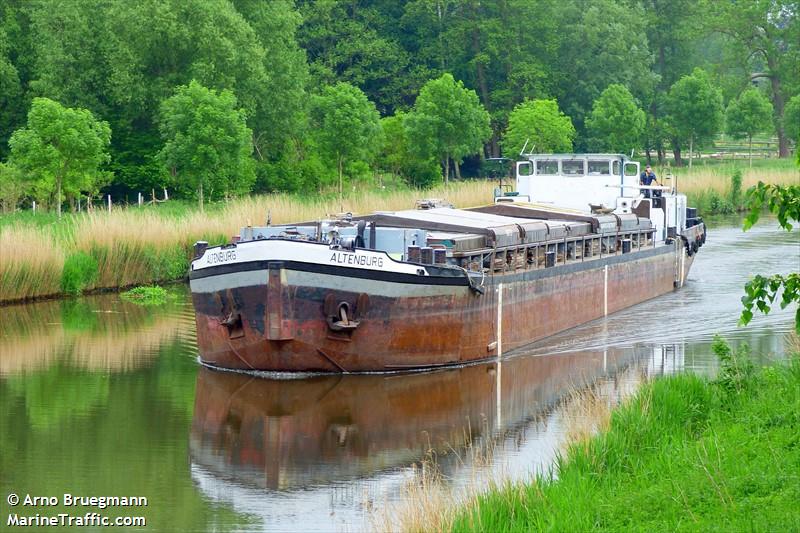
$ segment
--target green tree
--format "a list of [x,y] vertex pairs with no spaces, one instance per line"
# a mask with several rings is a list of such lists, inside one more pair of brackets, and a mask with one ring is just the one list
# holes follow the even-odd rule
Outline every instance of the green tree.
[[723,116],[722,98],[720,90],[712,84],[707,74],[701,69],[695,68],[691,75],[683,76],[671,87],[668,97],[668,104],[670,128],[674,133],[673,149],[675,153],[676,166],[682,165],[682,161],[680,156],[682,144],[687,141],[689,146],[689,168],[692,164],[694,143],[709,140],[719,131]]
[[311,106],[317,144],[324,159],[336,162],[340,208],[343,209],[343,179],[346,165],[358,162],[369,162],[380,147],[380,128],[379,115],[374,105],[361,90],[347,83],[324,87],[322,93],[313,97]]
[[644,111],[640,109],[631,93],[624,85],[612,84],[605,90],[595,102],[591,114],[587,120],[587,129],[591,136],[590,143],[591,149],[597,151],[620,152],[625,153],[640,147],[646,119]]
[[60,217],[64,192],[69,197],[84,191],[94,192],[104,174],[99,167],[108,160],[107,149],[110,143],[111,133],[109,125],[105,122],[96,120],[88,110],[67,108],[49,98],[35,98],[28,114],[26,127],[13,132],[9,144],[11,149],[10,162],[36,182],[36,188],[54,199]]
[[[761,211],[766,207],[776,216],[781,227],[788,231],[793,229],[792,222],[796,223],[800,222],[800,185],[779,186],[761,182],[747,191],[745,200],[749,213],[745,219],[743,228],[746,232],[758,221]],[[740,325],[747,325],[753,317],[753,306],[766,315],[771,309],[770,304],[774,302],[779,294],[781,295],[780,308],[784,308],[793,303],[800,304],[800,272],[792,272],[786,275],[775,274],[770,276],[756,275],[745,286],[745,294],[742,298],[743,310],[740,319]],[[800,306],[795,313],[795,330],[800,335]]]
[[434,157],[420,157],[410,149],[408,134],[405,124],[407,114],[399,112],[394,115],[380,119],[383,133],[383,143],[378,157],[378,161],[382,169],[389,172],[393,175],[401,176],[405,182],[414,187],[425,187],[431,185],[439,175],[438,165]]
[[585,120],[591,111],[594,102],[605,88],[614,83],[625,85],[640,101],[650,101],[652,89],[658,79],[651,70],[653,58],[648,46],[649,34],[642,28],[645,17],[640,2],[621,2],[613,0],[567,0],[556,12],[560,32],[565,35],[558,41],[558,49],[547,73],[558,81],[552,96],[572,121],[578,133],[574,139],[580,151],[586,150]]
[[6,32],[0,26],[0,155],[4,155],[6,151],[7,141],[11,132],[14,128],[22,105],[21,99],[22,93],[18,71],[8,58],[9,46]]
[[789,94],[796,94],[800,84],[800,14],[796,0],[782,0],[747,2],[721,2],[705,0],[707,15],[704,19],[708,28],[725,36],[736,66],[745,66],[743,75],[752,80],[766,79],[769,84],[769,92],[774,112],[775,130],[779,140],[779,153],[781,157],[789,157],[788,138],[784,131],[784,107]]
[[475,92],[465,88],[461,81],[456,81],[451,74],[447,73],[425,84],[416,100],[413,110],[405,120],[412,151],[421,157],[434,156],[442,163],[445,184],[449,183],[449,160],[453,160],[456,178],[460,178],[460,163],[464,156],[477,153],[481,150],[483,142],[487,140],[491,134],[489,114],[480,103]]
[[748,137],[749,146],[749,164],[752,168],[752,138],[755,133],[763,132],[771,128],[772,106],[768,99],[764,97],[760,90],[752,88],[745,91],[736,99],[730,102],[727,109],[725,118],[726,132],[736,138]]
[[21,198],[25,193],[26,185],[22,178],[22,173],[16,168],[8,164],[0,163],[0,203],[2,203],[2,209],[3,213],[13,212],[17,207]]
[[572,151],[572,144],[576,134],[575,129],[570,118],[560,111],[556,100],[528,100],[516,106],[509,117],[508,127],[503,138],[502,143],[505,153],[514,158],[524,148],[537,153],[564,152]]
[[225,90],[218,93],[201,85],[193,80],[189,85],[178,87],[174,95],[163,102],[161,109],[161,131],[165,144],[158,156],[179,187],[188,187],[196,191],[200,209],[204,207],[204,197],[207,191],[210,198],[223,195],[244,193],[249,191],[254,179],[252,133],[246,124],[244,110],[238,109],[236,97],[231,91]]
[[784,130],[787,137],[796,141],[797,151],[800,155],[800,94],[799,94],[792,97],[786,105],[783,120]]

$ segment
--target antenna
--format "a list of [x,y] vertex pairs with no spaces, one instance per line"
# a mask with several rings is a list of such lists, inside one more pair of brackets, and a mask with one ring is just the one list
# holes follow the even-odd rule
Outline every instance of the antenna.
[[633,159],[633,157],[635,149],[633,148],[632,147],[631,152],[630,158]]
[[519,155],[523,155],[529,141],[529,138],[526,138],[526,140],[521,150]]

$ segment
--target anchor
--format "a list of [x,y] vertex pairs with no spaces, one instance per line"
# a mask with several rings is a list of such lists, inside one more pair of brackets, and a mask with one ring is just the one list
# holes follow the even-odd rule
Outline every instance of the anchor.
[[357,315],[364,315],[368,306],[368,295],[361,293],[358,298],[355,306],[353,308],[347,301],[340,301],[336,303],[336,299],[333,294],[328,294],[325,299],[325,307],[326,321],[330,330],[336,332],[351,332],[358,328],[361,321],[357,319]]

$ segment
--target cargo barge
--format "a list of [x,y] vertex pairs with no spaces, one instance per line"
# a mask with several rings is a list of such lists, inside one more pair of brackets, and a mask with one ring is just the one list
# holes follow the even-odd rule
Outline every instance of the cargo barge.
[[276,226],[245,227],[231,243],[214,247],[197,242],[190,276],[201,362],[219,368],[283,372],[379,372],[416,370],[466,364],[499,357],[545,337],[667,293],[684,284],[696,252],[706,240],[705,226],[674,187],[639,185],[639,163],[617,154],[529,154],[514,165],[516,191],[497,189],[492,205],[459,210],[424,201],[415,209]]

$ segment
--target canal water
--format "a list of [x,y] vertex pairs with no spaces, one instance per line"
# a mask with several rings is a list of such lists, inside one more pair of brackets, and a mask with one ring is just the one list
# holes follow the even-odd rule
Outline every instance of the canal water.
[[[581,408],[576,392],[592,389],[601,402],[612,404],[633,391],[648,377],[685,371],[714,375],[718,364],[710,349],[715,332],[736,344],[748,343],[756,357],[766,363],[783,357],[785,338],[794,323],[790,309],[756,317],[748,328],[737,328],[743,283],[754,273],[788,272],[800,268],[800,236],[766,222],[745,233],[733,224],[712,228],[684,289],[540,342],[501,362],[409,375],[330,376],[278,381],[209,370],[198,365],[192,306],[185,286],[172,287],[167,305],[144,308],[107,295],[0,308],[0,529],[6,528],[9,514],[51,516],[59,515],[145,516],[147,531],[356,531],[388,528],[415,493],[421,470],[435,470],[439,485],[454,495],[481,488],[488,480],[521,479],[550,470],[567,437],[592,427],[592,408]],[[92,497],[146,497],[146,507],[65,506],[64,494]],[[53,505],[23,505],[26,495],[54,497]],[[8,495],[19,494],[23,502],[11,508]]]

